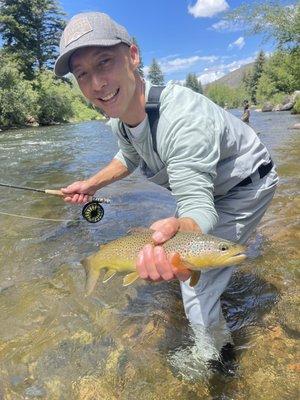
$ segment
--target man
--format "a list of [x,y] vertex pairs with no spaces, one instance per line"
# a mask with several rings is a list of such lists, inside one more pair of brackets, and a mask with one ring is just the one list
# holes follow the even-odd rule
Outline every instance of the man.
[[269,153],[252,129],[205,97],[181,86],[168,84],[161,94],[160,116],[157,131],[157,151],[154,150],[145,105],[151,84],[143,80],[137,70],[140,61],[137,47],[133,44],[127,31],[105,14],[93,12],[75,15],[69,23],[63,33],[60,45],[60,54],[55,65],[55,72],[59,77],[72,72],[86,98],[109,116],[112,129],[118,140],[119,150],[109,165],[85,181],[78,181],[62,189],[66,201],[73,203],[83,203],[99,189],[130,174],[142,162],[144,175],[151,181],[169,189],[177,202],[177,215],[154,222],[151,227],[154,231],[153,238],[157,246],[146,245],[138,256],[137,269],[141,277],[152,281],[169,280],[176,278],[180,280],[185,312],[192,326],[207,331],[224,330],[222,339],[216,337],[214,344],[218,351],[230,340],[220,305],[220,297],[229,282],[233,268],[219,269],[202,273],[199,283],[192,289],[188,281],[190,274],[188,270],[178,271],[172,266],[160,244],[167,240],[180,230],[195,230],[243,243],[247,240],[262,217],[274,194],[277,178]]
[[248,100],[244,100],[243,104],[244,106],[243,115],[242,113],[241,120],[244,122],[248,124],[249,123],[250,115],[250,106]]

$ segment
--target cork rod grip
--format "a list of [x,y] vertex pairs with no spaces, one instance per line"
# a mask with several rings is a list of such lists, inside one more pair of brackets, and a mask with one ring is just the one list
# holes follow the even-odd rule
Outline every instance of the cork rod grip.
[[[53,195],[61,197],[65,197],[66,195],[61,192],[61,190],[58,190],[46,189],[45,192],[47,194]],[[93,200],[92,196],[89,196],[88,200],[89,202]]]

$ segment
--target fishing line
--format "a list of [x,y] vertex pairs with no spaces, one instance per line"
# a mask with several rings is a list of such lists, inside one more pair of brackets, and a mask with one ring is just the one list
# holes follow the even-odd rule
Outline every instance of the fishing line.
[[79,220],[75,220],[59,219],[53,219],[47,218],[26,216],[17,214],[9,213],[0,211],[0,214],[8,216],[23,218],[27,219],[38,220],[46,221],[61,222],[80,222]]

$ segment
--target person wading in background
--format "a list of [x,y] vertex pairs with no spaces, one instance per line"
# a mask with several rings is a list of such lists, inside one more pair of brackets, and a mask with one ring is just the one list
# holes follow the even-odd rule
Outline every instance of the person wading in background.
[[250,114],[250,108],[248,100],[245,100],[243,104],[244,106],[243,115],[242,113],[241,120],[244,122],[248,124],[249,124]]

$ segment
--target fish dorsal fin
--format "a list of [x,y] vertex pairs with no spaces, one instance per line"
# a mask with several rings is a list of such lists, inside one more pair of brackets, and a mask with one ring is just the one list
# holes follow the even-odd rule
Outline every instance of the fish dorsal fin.
[[133,272],[128,274],[124,277],[123,282],[123,286],[127,286],[131,284],[136,281],[139,277],[138,273],[137,272]]
[[108,269],[105,274],[103,278],[102,282],[105,283],[111,279],[117,272],[116,270],[112,269]]
[[191,276],[190,281],[189,283],[190,287],[195,287],[199,281],[201,275],[201,271],[191,271]]
[[156,232],[153,230],[148,228],[142,227],[133,227],[135,228],[130,228],[127,232],[127,234],[131,235],[136,234],[152,233]]

